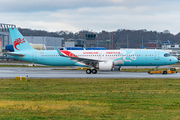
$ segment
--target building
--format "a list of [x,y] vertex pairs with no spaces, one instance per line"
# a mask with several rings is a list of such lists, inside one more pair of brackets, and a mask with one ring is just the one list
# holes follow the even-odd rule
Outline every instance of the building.
[[161,43],[157,40],[151,40],[146,44],[146,48],[151,49],[158,48],[156,49],[161,49]]
[[8,24],[6,24],[0,23],[0,38],[2,41],[3,50],[4,48],[5,50],[5,46],[11,44],[12,44],[12,43],[9,31],[9,27],[13,27],[16,28],[16,25]]
[[86,40],[86,47],[96,47],[97,43],[96,44],[97,40],[97,35],[93,33],[87,33],[89,34],[85,34]]
[[47,50],[54,50],[54,46],[58,46],[56,47],[61,48],[63,44],[62,45],[64,38],[58,37],[52,37],[38,36],[24,36],[26,40],[30,43],[35,44],[44,44],[45,45]]
[[64,40],[63,43],[63,47],[75,47],[75,39],[66,39],[68,40]]
[[176,50],[180,50],[180,45],[178,44],[173,44],[169,45],[162,45],[162,49],[169,49]]
[[86,47],[86,40],[84,39],[66,39],[68,40],[63,40],[62,46],[65,47]]
[[[43,44],[45,45],[47,50],[51,50],[54,49],[54,46],[61,47],[62,47],[62,42],[64,39],[65,38],[55,37],[38,36],[24,36],[29,43],[36,44]],[[16,28],[16,25],[8,24],[6,24],[0,23],[0,40],[2,40],[2,45],[4,50],[5,48],[5,46],[8,45],[12,44],[12,42],[9,31],[9,28],[12,27]]]
[[86,40],[84,39],[76,39],[75,42],[75,47],[86,47]]

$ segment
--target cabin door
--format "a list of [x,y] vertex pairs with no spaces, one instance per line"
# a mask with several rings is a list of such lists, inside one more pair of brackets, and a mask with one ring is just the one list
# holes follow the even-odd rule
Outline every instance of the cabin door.
[[159,51],[155,51],[155,60],[159,60]]
[[32,56],[32,60],[35,61],[37,61],[37,52],[33,52]]

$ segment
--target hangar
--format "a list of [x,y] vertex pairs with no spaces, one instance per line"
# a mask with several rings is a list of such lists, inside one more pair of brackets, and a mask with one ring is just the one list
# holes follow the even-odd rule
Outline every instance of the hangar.
[[24,36],[26,40],[30,43],[35,44],[41,44],[45,45],[47,50],[54,50],[54,46],[58,46],[56,47],[60,48],[62,47],[62,43],[64,39],[65,38],[57,37],[53,37],[39,36]]
[[[27,40],[29,43],[36,44],[43,44],[45,45],[47,50],[51,50],[55,48],[53,47],[56,46],[59,48],[63,46],[62,45],[64,38],[58,37],[54,37],[38,36],[24,36]],[[8,45],[12,44],[12,43],[9,31],[9,27],[13,27],[16,28],[16,25],[10,24],[8,24],[0,23],[0,40],[2,40],[2,45],[4,50],[5,48],[5,46]]]
[[16,27],[16,25],[10,24],[6,24],[0,23],[0,39],[2,40],[2,44],[3,48],[4,49],[6,45],[12,44],[11,38],[9,32],[9,27]]

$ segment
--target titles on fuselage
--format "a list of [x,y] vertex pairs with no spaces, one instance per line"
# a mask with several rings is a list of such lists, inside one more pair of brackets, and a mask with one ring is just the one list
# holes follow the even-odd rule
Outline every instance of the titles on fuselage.
[[[83,52],[83,54],[98,54],[98,52]],[[106,54],[120,54],[120,52],[106,52]]]
[[98,54],[98,52],[83,52],[83,54]]
[[106,54],[120,54],[120,52],[106,52]]

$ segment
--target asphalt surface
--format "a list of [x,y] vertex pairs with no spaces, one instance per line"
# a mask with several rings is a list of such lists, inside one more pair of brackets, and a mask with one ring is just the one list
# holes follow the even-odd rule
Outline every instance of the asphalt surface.
[[1,79],[6,78],[14,78],[17,76],[25,77],[28,75],[29,78],[180,78],[180,73],[174,74],[165,74],[167,75],[161,74],[152,74],[144,73],[128,72],[110,71],[108,72],[100,71],[99,70],[97,74],[86,74],[85,70],[52,70],[55,68],[37,67],[1,67],[0,72],[0,77]]

